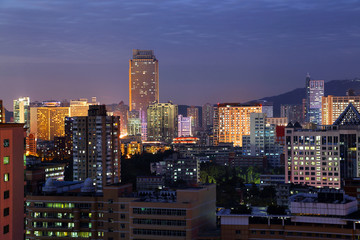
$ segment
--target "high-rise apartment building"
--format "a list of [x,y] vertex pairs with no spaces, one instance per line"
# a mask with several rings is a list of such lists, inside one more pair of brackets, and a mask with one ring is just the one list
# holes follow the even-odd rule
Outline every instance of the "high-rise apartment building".
[[155,56],[153,50],[145,50],[133,49],[133,58],[129,62],[129,97],[130,111],[135,110],[144,112],[146,115],[147,107],[151,104],[159,101],[159,70],[158,61]]
[[120,116],[120,128],[121,136],[124,136],[128,135],[127,127],[128,123],[128,117],[127,115],[129,110],[129,106],[123,103],[125,102],[121,101],[115,108],[113,115],[116,116]]
[[199,111],[198,107],[192,106],[188,108],[187,109],[187,117],[191,117],[192,119],[192,127],[194,130],[198,130],[200,126]]
[[192,127],[191,125],[192,121],[192,117],[183,117],[182,115],[178,115],[178,136],[181,137],[192,136]]
[[252,105],[246,105],[238,103],[223,103],[217,105],[214,110],[214,144],[217,145],[220,143],[232,143],[236,146],[242,146],[242,135],[250,135],[250,113],[262,113],[262,106],[258,104]]
[[73,117],[72,127],[73,131],[73,177],[74,181],[83,181],[90,177],[93,181],[97,192],[101,192],[104,186],[110,184],[120,182],[120,171],[121,167],[120,162],[120,144],[119,140],[120,134],[120,121],[119,117],[107,116],[105,105],[91,105],[89,108],[88,116],[84,117]]
[[346,108],[349,104],[350,103],[358,110],[360,110],[360,96],[334,96],[330,95],[322,98],[322,124],[325,125],[330,125],[334,123],[334,122]]
[[310,122],[312,123],[319,124],[318,125],[322,123],[321,119],[322,115],[321,110],[322,97],[324,96],[324,80],[312,80],[310,79],[310,75],[308,74],[306,78],[306,122]]
[[33,133],[37,139],[50,141],[54,140],[54,137],[61,137],[65,135],[65,118],[70,116],[70,107],[61,107],[59,102],[46,102],[40,107],[30,107],[30,133]]
[[100,104],[96,101],[96,97],[93,97],[90,103],[87,98],[82,98],[78,100],[70,100],[70,116],[72,117],[83,116],[87,116],[90,104],[91,105],[98,105]]
[[305,184],[318,187],[341,188],[341,180],[351,178],[360,177],[360,162],[358,157],[359,153],[359,144],[360,132],[359,128],[360,122],[360,114],[351,103],[331,126],[319,126],[315,129],[302,129],[300,125],[296,126],[289,125],[285,130],[286,147],[285,156],[287,163],[285,171],[286,175],[286,181],[297,184]]
[[159,141],[169,143],[173,142],[173,138],[177,137],[178,131],[178,106],[171,103],[156,103],[149,106],[147,110],[147,137],[148,141]]
[[208,131],[212,129],[213,125],[214,111],[214,107],[212,104],[208,103],[206,103],[206,104],[202,106],[202,127],[204,131]]
[[24,142],[25,134],[23,124],[0,124],[0,191],[1,195],[0,208],[1,212],[0,217],[0,239],[4,240],[23,239],[24,233],[23,227],[24,223],[24,146]]
[[5,109],[3,105],[3,101],[1,99],[0,102],[0,123],[5,123]]
[[134,110],[135,111],[128,111],[127,114],[127,133],[130,137],[131,136],[141,135],[142,127],[142,123],[140,118],[140,114],[138,111]]
[[28,129],[30,126],[30,98],[28,97],[23,97],[13,101],[13,114],[14,122],[17,123],[22,123],[26,124],[23,126]]

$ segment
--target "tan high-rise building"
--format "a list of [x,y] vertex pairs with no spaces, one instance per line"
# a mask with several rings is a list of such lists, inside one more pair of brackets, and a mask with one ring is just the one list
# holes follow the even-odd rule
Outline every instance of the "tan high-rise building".
[[54,137],[61,137],[65,135],[65,117],[70,117],[70,107],[61,107],[54,103],[47,103],[41,107],[30,107],[30,133],[35,134],[36,138],[42,140],[46,140],[50,141],[54,140]]
[[192,120],[191,125],[193,129],[198,129],[200,127],[199,120],[199,109],[197,107],[193,106],[192,106],[188,108],[187,109],[187,117],[192,117]]
[[262,113],[262,107],[260,104],[256,105],[245,105],[237,103],[224,103],[222,104],[218,104],[214,111],[214,144],[217,145],[220,143],[232,143],[236,146],[242,146],[242,135],[250,135],[250,113]]
[[71,117],[86,116],[88,115],[89,106],[92,105],[98,105],[100,104],[96,101],[96,97],[93,97],[91,102],[87,101],[89,100],[85,98],[77,100],[70,100],[70,115]]
[[159,78],[158,61],[155,57],[153,50],[145,50],[133,49],[133,58],[129,62],[129,103],[130,111],[135,110],[144,112],[146,114],[147,107],[151,104],[155,102],[159,102]]
[[360,110],[360,96],[335,96],[329,95],[326,97],[322,97],[322,125],[329,125],[333,124],[340,115],[346,108],[349,104],[350,102],[359,112]]

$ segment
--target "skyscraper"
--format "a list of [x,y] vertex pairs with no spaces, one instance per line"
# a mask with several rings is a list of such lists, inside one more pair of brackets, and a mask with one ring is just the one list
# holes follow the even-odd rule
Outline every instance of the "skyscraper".
[[192,117],[183,117],[183,115],[178,115],[178,135],[179,137],[183,137],[192,136],[192,127],[191,125],[192,121]]
[[188,108],[187,109],[187,117],[192,117],[192,127],[194,130],[198,130],[199,126],[200,128],[199,119],[199,109],[197,107],[193,106],[192,106]]
[[149,106],[147,110],[147,114],[148,116],[147,120],[148,124],[147,133],[147,137],[149,141],[160,141],[168,143],[171,143],[176,136],[177,138],[178,130],[178,122],[177,124],[178,116],[178,106],[171,103],[156,103]]
[[23,124],[0,124],[0,180],[1,197],[0,206],[1,211],[0,220],[1,224],[0,233],[0,239],[4,240],[23,239],[24,233],[23,229],[24,219],[24,139],[25,135],[24,131]]
[[93,97],[91,102],[87,101],[89,100],[85,98],[82,98],[78,100],[70,100],[70,116],[74,117],[79,116],[87,116],[90,104],[91,105],[96,105],[100,104],[96,101],[96,97]]
[[13,111],[14,122],[17,123],[22,123],[26,124],[24,126],[25,128],[29,128],[30,126],[30,98],[28,97],[22,97],[24,98],[20,98],[13,101],[14,102]]
[[330,125],[334,123],[334,122],[346,108],[349,104],[350,102],[359,112],[360,108],[360,96],[336,96],[328,95],[327,97],[323,97],[322,100],[322,124],[325,125]]
[[324,80],[311,80],[309,74],[307,74],[306,81],[306,122],[309,122],[317,124],[321,124],[321,106],[322,98],[324,95]]
[[202,127],[204,131],[210,130],[212,128],[213,124],[214,106],[212,104],[208,103],[206,103],[206,104],[202,106]]
[[116,183],[120,181],[120,145],[119,141],[120,131],[120,121],[119,117],[107,116],[105,105],[90,105],[88,116],[78,117],[73,117],[73,162],[73,177],[74,181],[83,181],[88,178],[92,179],[96,186],[96,191],[102,192],[103,186],[110,184]]
[[153,50],[145,50],[133,49],[133,58],[129,62],[129,103],[130,111],[134,110],[138,111],[142,111],[146,113],[147,107],[151,104],[159,101],[159,76],[158,61],[155,57]]

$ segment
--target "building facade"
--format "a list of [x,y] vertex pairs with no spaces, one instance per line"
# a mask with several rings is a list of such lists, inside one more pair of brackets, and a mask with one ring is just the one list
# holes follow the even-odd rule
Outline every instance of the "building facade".
[[0,183],[1,196],[0,207],[1,212],[0,219],[0,239],[6,240],[23,239],[24,233],[23,229],[24,221],[24,153],[25,155],[24,146],[24,139],[26,135],[24,131],[23,124],[0,124]]
[[5,123],[5,109],[3,103],[2,99],[1,101],[0,99],[0,123]]
[[74,117],[72,122],[73,136],[73,177],[74,181],[83,181],[88,178],[92,179],[96,187],[96,191],[101,192],[104,186],[106,185],[120,182],[121,159],[120,142],[120,121],[119,117],[107,116],[106,113],[105,105],[94,105],[89,107],[89,112],[87,117]]
[[22,97],[24,98],[20,98],[13,101],[13,114],[14,122],[17,123],[23,123],[25,128],[27,128],[27,130],[30,126],[30,98],[28,97]]
[[294,105],[287,104],[285,105],[281,105],[281,117],[285,117],[287,118],[289,122],[303,122],[304,120],[304,116],[303,112],[304,112],[302,104]]
[[309,122],[314,123],[320,125],[322,122],[322,109],[321,111],[322,98],[324,95],[324,80],[312,80],[310,79],[310,75],[308,74],[306,78],[306,122]]
[[178,106],[171,103],[156,103],[149,106],[147,110],[147,137],[148,141],[157,141],[169,143],[173,142],[173,138],[177,137],[178,131]]
[[159,68],[158,61],[155,56],[153,50],[145,50],[133,49],[133,58],[129,62],[129,97],[130,111],[134,110],[138,111],[142,111],[146,114],[147,107],[151,104],[155,102],[159,102]]
[[219,104],[215,107],[214,116],[214,144],[217,145],[220,143],[232,143],[236,146],[242,146],[242,135],[250,135],[250,113],[262,113],[262,105],[245,105],[237,103],[222,103],[224,104]]
[[178,136],[181,137],[193,136],[192,129],[192,117],[183,117],[182,115],[178,115]]
[[191,117],[192,121],[192,124],[191,125],[194,130],[196,130],[194,129],[198,130],[200,126],[199,112],[199,108],[194,106],[190,106],[192,107],[187,108],[187,117]]
[[91,105],[98,105],[100,104],[96,101],[96,97],[92,97],[91,102],[88,101],[88,99],[84,98],[77,100],[70,100],[70,116],[72,117],[83,116],[87,116],[90,104]]
[[335,96],[329,95],[325,97],[322,97],[322,124],[325,125],[330,125],[334,123],[335,121],[346,108],[349,104],[350,102],[358,111],[360,108],[360,96]]
[[202,106],[202,127],[204,131],[208,131],[212,130],[213,125],[214,113],[214,107],[212,104],[208,103],[206,103],[206,104]]

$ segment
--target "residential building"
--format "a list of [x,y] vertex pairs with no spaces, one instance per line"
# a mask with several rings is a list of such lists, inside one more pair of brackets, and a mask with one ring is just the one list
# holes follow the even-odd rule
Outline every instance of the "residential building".
[[214,113],[214,144],[217,145],[220,143],[232,143],[236,146],[242,146],[242,135],[250,135],[250,113],[262,113],[262,106],[257,104],[258,105],[245,105],[238,103],[223,103],[216,105]]
[[8,123],[8,124],[0,123],[0,184],[1,196],[0,207],[1,211],[0,220],[1,225],[0,228],[0,239],[4,240],[23,239],[24,235],[23,227],[24,223],[24,159],[25,151],[24,140],[26,135],[23,124]]
[[129,111],[127,115],[127,133],[130,137],[131,136],[141,135],[142,127],[142,123],[139,114],[139,112],[134,110],[135,111]]
[[152,104],[148,107],[147,112],[147,141],[158,141],[162,142],[171,143],[173,138],[177,137],[178,131],[178,106],[173,104],[171,102],[167,103],[158,103]]
[[120,148],[120,121],[119,117],[107,116],[105,105],[91,105],[88,112],[88,116],[82,117],[73,117],[72,127],[73,131],[73,181],[83,181],[88,178],[91,178],[94,183],[97,192],[101,192],[104,186],[106,185],[120,182],[121,157]]
[[120,132],[122,137],[128,135],[128,116],[129,106],[123,103],[125,102],[121,101],[115,108],[113,115],[116,116],[120,116]]

